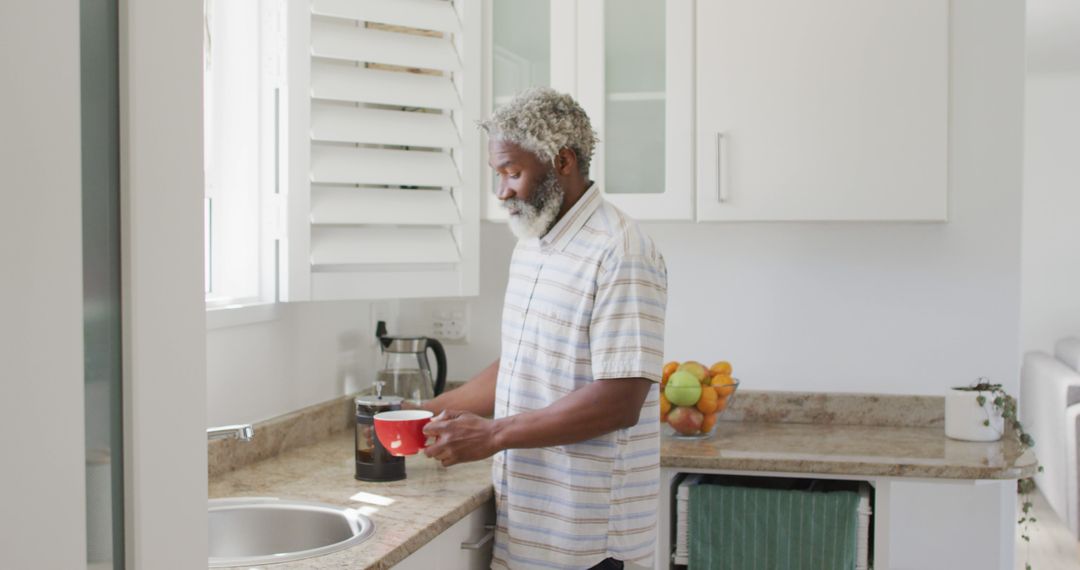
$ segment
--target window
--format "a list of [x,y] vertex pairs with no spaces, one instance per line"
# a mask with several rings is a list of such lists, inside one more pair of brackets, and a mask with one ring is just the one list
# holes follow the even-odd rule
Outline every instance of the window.
[[276,218],[270,215],[278,188],[277,148],[278,64],[281,47],[276,0],[205,0],[204,132],[205,140],[205,288],[207,309],[241,306],[275,301],[274,235],[276,228],[265,222]]
[[207,263],[206,297],[208,309],[282,301],[351,300],[469,295],[478,290],[480,138],[474,126],[481,104],[480,44],[481,0],[311,0],[206,0],[205,132]]

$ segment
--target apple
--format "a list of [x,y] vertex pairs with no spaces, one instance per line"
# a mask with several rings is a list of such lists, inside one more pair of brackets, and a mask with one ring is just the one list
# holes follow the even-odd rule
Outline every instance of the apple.
[[679,433],[685,435],[694,435],[700,433],[704,419],[704,415],[694,407],[675,407],[668,415],[668,424]]
[[702,389],[698,379],[691,372],[681,371],[675,371],[671,376],[664,390],[664,395],[669,402],[675,406],[694,406],[700,397]]
[[685,371],[691,373],[698,381],[700,383],[704,382],[708,376],[708,369],[698,362],[694,361],[688,361],[681,364],[677,370],[678,371]]

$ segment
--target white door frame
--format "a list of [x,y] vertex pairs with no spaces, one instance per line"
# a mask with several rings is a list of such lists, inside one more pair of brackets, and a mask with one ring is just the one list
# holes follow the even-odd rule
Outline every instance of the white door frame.
[[122,265],[124,358],[125,537],[128,569],[183,570],[205,567],[207,556],[207,492],[205,342],[205,314],[203,284],[203,162],[202,94],[203,2],[196,0],[120,0],[120,74]]
[[0,474],[0,568],[83,568],[86,558],[84,399],[80,102],[80,13],[78,1],[60,2],[0,2],[0,34],[10,51],[0,58],[0,77],[4,77],[0,105],[0,265],[0,442],[4,466]]

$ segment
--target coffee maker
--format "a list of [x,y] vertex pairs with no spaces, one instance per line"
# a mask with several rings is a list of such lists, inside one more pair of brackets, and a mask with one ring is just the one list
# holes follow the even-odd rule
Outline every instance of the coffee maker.
[[383,482],[402,480],[406,477],[405,458],[391,455],[382,444],[376,435],[374,425],[374,415],[387,411],[400,410],[403,398],[395,396],[382,396],[383,382],[375,382],[376,394],[372,396],[361,396],[355,398],[356,427],[355,432],[355,478],[362,481]]

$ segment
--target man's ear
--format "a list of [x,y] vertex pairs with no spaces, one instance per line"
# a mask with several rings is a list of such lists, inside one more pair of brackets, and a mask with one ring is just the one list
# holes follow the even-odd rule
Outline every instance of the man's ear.
[[563,148],[561,149],[556,157],[556,171],[563,176],[567,176],[577,172],[578,168],[577,158],[575,152],[569,148]]

